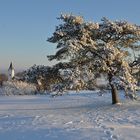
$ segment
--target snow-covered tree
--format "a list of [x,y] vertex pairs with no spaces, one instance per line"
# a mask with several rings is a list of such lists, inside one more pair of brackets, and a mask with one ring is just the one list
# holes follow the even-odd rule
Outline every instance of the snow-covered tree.
[[137,57],[136,57],[134,61],[132,61],[134,62],[130,64],[130,65],[132,69],[132,73],[137,80],[138,82],[138,86],[140,86],[140,55]]
[[49,60],[57,59],[58,60],[66,60],[73,63],[82,71],[85,66],[88,74],[93,73],[102,73],[106,74],[111,89],[112,97],[112,104],[120,103],[117,95],[117,85],[123,86],[124,89],[129,88],[133,91],[135,91],[136,81],[133,77],[131,73],[131,67],[130,69],[128,56],[132,54],[128,51],[130,47],[138,45],[140,38],[140,27],[134,24],[131,24],[125,21],[111,21],[105,18],[103,18],[101,23],[89,22],[85,22],[83,18],[80,16],[68,15],[69,14],[61,15],[59,19],[60,19],[64,22],[57,27],[52,37],[49,38],[48,41],[53,43],[57,43],[57,51],[55,55],[48,56]]
[[38,91],[45,90],[50,90],[51,86],[51,84],[54,84],[60,82],[62,78],[60,77],[59,70],[57,67],[52,67],[40,65],[35,65],[33,66],[27,70],[23,72],[21,80],[31,83],[34,83],[36,86],[38,90]]

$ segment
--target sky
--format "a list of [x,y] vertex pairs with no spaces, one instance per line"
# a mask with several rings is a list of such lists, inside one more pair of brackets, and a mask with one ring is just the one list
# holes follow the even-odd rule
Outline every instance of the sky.
[[59,25],[61,22],[57,18],[62,13],[67,14],[71,13],[75,15],[79,15],[83,16],[86,21],[91,21],[100,22],[101,17],[106,17],[112,20],[126,20],[133,23],[140,25],[140,0],[0,0],[0,72],[7,69],[12,61],[16,71],[20,70],[27,69],[35,64],[40,65],[52,65],[55,63],[54,61],[50,62],[48,61],[46,56],[52,54],[56,53],[56,44],[54,44],[47,42],[47,38],[51,37],[55,30],[55,26]]

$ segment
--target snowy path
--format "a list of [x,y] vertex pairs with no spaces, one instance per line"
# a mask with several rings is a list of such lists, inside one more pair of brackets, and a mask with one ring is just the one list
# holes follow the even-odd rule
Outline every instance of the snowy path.
[[132,102],[126,103],[120,106],[111,105],[111,100],[108,94],[102,97],[98,96],[95,94],[88,93],[86,94],[75,94],[65,95],[60,97],[52,98],[48,96],[11,96],[7,97],[3,96],[0,97],[0,140],[62,140],[140,140],[140,105],[139,101]]

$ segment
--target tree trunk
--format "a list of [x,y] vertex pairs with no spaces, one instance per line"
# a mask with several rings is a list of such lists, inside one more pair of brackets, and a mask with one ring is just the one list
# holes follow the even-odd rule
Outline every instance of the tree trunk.
[[118,93],[117,89],[115,85],[111,84],[110,86],[111,86],[112,100],[112,104],[116,104],[120,103],[119,96],[118,98]]
[[112,82],[113,75],[110,73],[108,75],[109,83],[111,88],[112,98],[112,104],[116,104],[120,103],[119,97],[118,96],[118,92],[116,87]]

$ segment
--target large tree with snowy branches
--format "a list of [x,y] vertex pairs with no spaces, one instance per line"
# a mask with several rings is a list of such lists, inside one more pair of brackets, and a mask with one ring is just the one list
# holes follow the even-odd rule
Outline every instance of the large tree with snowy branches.
[[49,60],[57,59],[58,60],[67,60],[67,61],[75,64],[79,70],[86,70],[87,73],[103,73],[107,75],[108,82],[110,86],[112,95],[112,104],[120,103],[119,102],[116,85],[120,85],[124,87],[124,89],[130,89],[135,92],[136,82],[131,73],[131,68],[129,64],[128,57],[131,55],[128,48],[139,45],[140,35],[140,27],[134,24],[131,24],[125,21],[111,21],[106,18],[102,18],[101,23],[89,22],[85,22],[81,16],[76,16],[67,14],[65,15],[61,15],[59,19],[63,21],[63,23],[56,27],[56,29],[52,37],[48,38],[48,42],[57,43],[57,50],[56,54],[48,56]]

